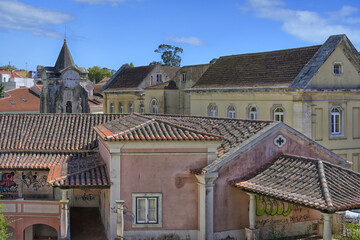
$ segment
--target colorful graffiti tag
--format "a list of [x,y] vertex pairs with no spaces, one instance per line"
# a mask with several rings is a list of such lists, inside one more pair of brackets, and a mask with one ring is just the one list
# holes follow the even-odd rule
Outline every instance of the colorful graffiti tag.
[[31,171],[27,173],[22,175],[23,183],[28,189],[30,188],[35,191],[39,191],[41,189],[46,186],[47,179],[47,175],[39,176],[37,172],[34,172],[34,173]]
[[17,185],[15,181],[14,180],[14,172],[10,172],[12,173],[3,173],[1,174],[0,189],[0,193],[16,193],[17,191]]

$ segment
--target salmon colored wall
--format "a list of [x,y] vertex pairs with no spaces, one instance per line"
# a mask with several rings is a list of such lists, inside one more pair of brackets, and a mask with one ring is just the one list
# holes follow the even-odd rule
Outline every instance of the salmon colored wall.
[[[273,134],[266,139],[262,139],[261,143],[232,161],[227,165],[222,167],[219,171],[219,178],[215,181],[214,200],[214,232],[247,228],[249,223],[248,214],[248,203],[249,199],[246,193],[236,188],[229,185],[228,181],[244,177],[262,167],[270,161],[274,160],[276,156],[280,153],[316,158],[320,158],[336,164],[336,159],[314,147],[312,144],[292,134],[290,135],[284,130],[282,130]],[[287,142],[281,149],[274,145],[273,141],[281,133],[287,140]],[[315,213],[311,213],[311,218],[309,220],[320,218],[314,209]]]
[[28,227],[32,225],[38,224],[42,224],[50,226],[54,228],[57,232],[59,231],[60,221],[58,217],[36,217],[32,216],[26,217],[27,216],[22,216],[18,218],[15,215],[14,220],[16,221],[14,221],[9,225],[15,229],[15,235],[16,239],[23,239],[24,234],[24,230]]
[[[201,168],[207,164],[207,154],[203,155],[167,155],[121,156],[121,199],[125,200],[126,209],[132,210],[132,193],[162,193],[162,229],[175,230],[194,230],[198,229],[198,207],[199,203],[198,200],[199,196],[197,180],[195,176],[188,171],[191,169]],[[131,221],[125,221],[125,230],[133,230]],[[155,151],[163,152],[166,151],[171,151],[171,149],[156,149]],[[183,149],[184,152],[194,152],[195,149]],[[160,228],[150,228],[148,230],[157,230]],[[137,151],[129,149],[128,152]],[[148,149],[142,149],[141,151],[148,151]],[[179,148],[175,150],[179,153]],[[200,151],[197,148],[195,151]]]

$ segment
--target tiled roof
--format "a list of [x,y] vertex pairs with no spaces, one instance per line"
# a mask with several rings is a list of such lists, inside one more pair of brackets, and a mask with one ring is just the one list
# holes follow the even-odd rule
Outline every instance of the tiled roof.
[[51,169],[49,168],[55,165],[60,164],[73,159],[77,159],[83,157],[87,155],[86,153],[64,153],[42,152],[29,152],[21,151],[19,152],[0,152],[0,169]]
[[243,119],[216,118],[210,117],[191,116],[171,115],[154,115],[148,114],[144,116],[146,116],[171,123],[176,125],[185,127],[210,134],[218,135],[223,137],[223,142],[219,145],[218,150],[219,157],[223,155],[227,152],[232,148],[240,144],[249,138],[254,135],[262,129],[272,123],[272,121],[251,120]]
[[141,115],[135,113],[120,119],[105,123],[94,128],[99,135],[99,136],[108,141],[173,141],[177,140],[200,141],[204,140],[209,141],[221,141],[223,136],[216,135],[202,131],[195,130],[187,127],[171,123],[165,120],[161,120],[154,116],[154,118]]
[[136,89],[139,85],[144,79],[156,66],[157,65],[149,65],[151,66],[130,67],[127,68],[123,70],[120,74],[110,81],[106,82],[110,85],[106,87],[108,88],[106,89]]
[[65,151],[90,150],[96,148],[98,144],[96,134],[93,127],[121,117],[121,114],[0,114],[0,150],[21,150],[28,151],[30,150]]
[[272,163],[249,176],[244,179],[233,180],[231,184],[246,191],[255,193],[301,205],[317,209],[324,212],[330,212],[341,211],[360,207],[360,174],[344,168],[320,160],[288,155],[280,155]]
[[35,111],[39,112],[40,110],[40,97],[35,94],[28,88],[19,88],[7,91],[6,90],[7,96],[8,97],[0,98],[0,112],[12,112],[31,111]]
[[286,87],[290,85],[295,78],[321,46],[313,46],[311,47],[307,47],[268,52],[245,54],[220,57],[201,77],[192,88],[194,89],[209,88],[254,87],[267,87],[282,86]]
[[14,70],[10,71],[4,70],[0,70],[0,74],[6,74],[10,75],[10,78],[25,78],[23,77],[25,76],[21,75],[22,71],[16,71]]
[[75,64],[73,59],[66,42],[66,39],[64,39],[64,42],[61,50],[58,56],[56,63],[54,67],[56,71],[59,71],[64,69],[70,66],[75,66]]
[[103,162],[99,154],[95,154],[81,158],[70,159],[62,164],[51,167],[48,177],[48,181],[52,186],[65,187],[84,187],[88,186],[95,187],[99,187],[110,186],[110,184],[106,170],[105,164]]

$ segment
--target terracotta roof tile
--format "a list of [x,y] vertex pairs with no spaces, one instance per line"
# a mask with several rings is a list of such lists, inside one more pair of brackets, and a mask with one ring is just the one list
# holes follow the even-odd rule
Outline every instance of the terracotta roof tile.
[[19,88],[11,90],[4,92],[7,93],[8,97],[0,98],[0,112],[12,112],[31,111],[35,111],[39,112],[40,110],[40,97],[32,92],[33,91],[28,88]]
[[90,150],[96,148],[98,143],[96,134],[93,127],[101,124],[121,117],[121,114],[0,114],[0,150],[48,150],[63,151]]
[[341,211],[360,207],[360,174],[333,164],[318,159],[314,159],[287,155],[280,155],[269,165],[245,178],[231,181],[231,184],[246,191],[252,192],[278,199],[314,208],[324,212],[330,212]]
[[157,116],[152,117],[136,114],[132,114],[123,118],[108,122],[94,128],[99,135],[105,140],[110,141],[140,141],[144,140],[155,141],[169,141],[177,140],[200,141],[204,140],[209,141],[221,141],[224,137],[203,131],[196,130],[185,126],[172,123],[165,120],[157,119]]
[[237,87],[257,87],[280,86],[289,86],[302,69],[314,55],[321,46],[313,46],[311,47],[307,47],[268,52],[245,54],[220,57],[201,77],[193,87],[194,89],[201,88],[214,88]]
[[89,186],[94,187],[106,187],[110,186],[106,169],[105,165],[99,154],[94,154],[92,155],[75,159],[70,159],[62,164],[60,165],[53,166],[50,170],[48,178],[48,183],[53,186],[62,187],[85,187]]

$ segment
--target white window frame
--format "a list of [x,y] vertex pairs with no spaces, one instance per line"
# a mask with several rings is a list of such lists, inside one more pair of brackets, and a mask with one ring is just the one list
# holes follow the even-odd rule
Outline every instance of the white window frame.
[[213,117],[217,117],[218,111],[217,105],[213,103],[211,103],[210,105],[209,103],[208,110],[208,116]]
[[335,137],[343,137],[344,135],[344,109],[339,105],[333,105],[330,109],[329,113],[330,121],[330,129],[329,127],[330,132],[330,136]]
[[[343,74],[343,63],[341,62],[334,62],[332,67],[333,73],[333,75],[338,76]],[[339,68],[339,72],[335,72],[335,70],[337,67],[338,66]]]
[[155,98],[151,100],[150,105],[150,113],[152,113],[157,114],[158,112],[158,103],[157,98],[156,100]]
[[[133,193],[132,196],[132,209],[134,217],[133,223],[133,227],[138,228],[142,228],[144,227],[149,228],[153,227],[155,228],[162,227],[162,193]],[[148,207],[148,200],[150,199],[154,199],[157,201],[156,204],[156,221],[152,221],[147,218],[149,210]],[[146,218],[144,221],[138,220],[138,201],[141,199],[145,199],[146,203],[145,206]]]
[[278,122],[279,121],[284,122],[285,120],[285,113],[284,108],[280,107],[275,107],[273,111],[273,120]]
[[162,74],[161,73],[157,73],[159,74],[156,74],[156,82],[158,83],[162,83],[163,82],[162,78]]
[[226,109],[226,116],[229,118],[236,118],[236,109],[234,105],[229,105]]
[[[258,118],[258,109],[256,105],[254,104],[249,104],[246,110],[247,110],[247,118],[253,120],[257,120]],[[254,108],[255,110],[255,111],[253,110]]]

